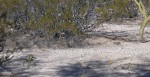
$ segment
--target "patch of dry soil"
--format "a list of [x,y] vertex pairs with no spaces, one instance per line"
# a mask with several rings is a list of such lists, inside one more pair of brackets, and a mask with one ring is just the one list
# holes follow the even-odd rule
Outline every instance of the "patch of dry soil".
[[[12,64],[13,64],[11,67],[15,74],[16,72],[18,76],[19,77],[149,77],[150,75],[150,42],[142,43],[137,42],[136,40],[139,28],[139,25],[135,24],[131,25],[121,25],[104,23],[103,26],[101,26],[97,28],[92,32],[87,33],[92,37],[90,37],[86,39],[85,40],[90,43],[90,46],[84,48],[80,48],[60,49],[42,49],[34,48],[29,50],[27,49],[15,54],[16,58],[17,59],[24,56],[25,55],[29,54],[33,54],[33,55],[38,58],[35,60],[36,66],[28,68],[28,69],[23,66],[21,60],[19,63],[15,58]],[[150,40],[150,27],[147,27],[145,36],[146,40]]]

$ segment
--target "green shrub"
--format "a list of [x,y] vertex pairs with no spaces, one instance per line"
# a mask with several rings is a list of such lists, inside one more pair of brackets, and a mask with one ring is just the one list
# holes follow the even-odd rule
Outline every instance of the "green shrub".
[[124,18],[126,18],[135,17],[137,14],[136,10],[133,9],[135,9],[134,4],[132,0],[99,0],[99,1],[96,8],[95,9],[96,12],[100,14],[101,18],[101,20],[99,21],[103,22],[107,21],[111,19]]

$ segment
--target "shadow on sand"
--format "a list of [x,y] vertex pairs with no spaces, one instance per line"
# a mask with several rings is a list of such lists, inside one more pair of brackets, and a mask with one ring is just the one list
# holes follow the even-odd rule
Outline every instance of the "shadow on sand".
[[[70,64],[66,65],[65,66],[61,65],[57,67],[54,67],[56,71],[54,72],[56,73],[55,77],[150,77],[150,59],[146,58],[143,58],[139,61],[142,61],[138,64],[137,62],[136,64],[132,63],[124,63],[124,61],[130,59],[128,58],[123,58],[119,59],[110,61],[95,61],[79,62],[74,64]],[[11,67],[9,67],[15,74],[15,76],[9,76],[12,77],[29,77],[33,76],[37,77],[35,76],[39,75],[51,77],[54,77],[50,71],[48,71],[52,69],[47,70],[42,72],[41,69],[36,70],[36,72],[34,71],[30,71],[30,72],[27,70],[29,69],[24,67],[19,64],[15,63],[16,64]],[[44,62],[41,63],[44,64]],[[37,61],[40,62],[42,61]]]
[[112,65],[116,63],[119,61],[124,61],[122,60],[118,60],[112,61],[112,64],[109,64],[109,61],[101,62],[103,61],[90,61],[82,63],[79,63],[71,64],[67,66],[62,66],[58,67],[58,69],[57,73],[59,76],[60,77],[150,77],[150,60],[147,59],[143,60],[143,64],[129,64],[131,63],[122,64],[115,66]]
[[[94,32],[88,34],[89,37],[95,36],[98,37],[103,37],[107,39],[114,40],[116,40],[128,42],[137,42],[138,41],[137,36],[138,38],[138,34],[133,33],[133,31],[115,31],[111,32],[103,31],[94,31],[96,32],[92,31]],[[150,41],[150,37],[144,37],[146,38],[145,41],[145,42],[149,42]],[[146,32],[145,34],[150,34]]]

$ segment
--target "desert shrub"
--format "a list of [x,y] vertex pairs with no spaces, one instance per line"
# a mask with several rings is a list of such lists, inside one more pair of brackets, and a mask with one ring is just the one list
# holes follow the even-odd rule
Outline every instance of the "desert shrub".
[[[65,35],[66,40],[71,37],[71,38],[84,36],[85,32],[90,31],[94,28],[101,23],[108,21],[111,19],[124,18],[132,18],[138,16],[138,14],[137,9],[133,0],[60,0],[12,0],[1,0],[0,3],[0,19],[1,19],[0,23],[4,25],[0,25],[2,29],[2,27],[9,32],[11,33],[14,38],[19,35],[29,34],[33,35],[30,37],[35,37],[39,36],[41,38],[46,38],[47,41],[51,39],[55,39],[64,38],[64,35]],[[145,4],[149,2],[150,1],[144,0]],[[70,35],[66,34],[68,33],[72,34]],[[60,36],[61,37],[56,37],[56,36]]]
[[2,1],[0,1],[0,7],[1,5],[0,12],[1,10],[0,15],[0,65],[1,67],[4,63],[5,62],[8,60],[8,56],[6,55],[1,54],[4,52],[4,48],[6,39],[6,34],[4,29],[6,25],[6,19],[7,13],[5,11],[7,10],[4,8],[8,8],[4,6],[6,5],[2,4]]
[[[28,26],[33,29],[37,28],[41,30],[41,31],[45,31],[44,33],[48,34],[49,35],[55,35],[55,33],[60,32],[64,30],[70,31],[71,32],[76,35],[78,35],[82,34],[82,31],[81,26],[83,27],[85,24],[85,16],[88,10],[89,6],[88,0],[61,0],[63,1],[56,0],[52,0],[46,1],[48,0],[44,0],[41,2],[35,1],[33,0],[33,2],[35,6],[35,7],[39,9],[37,13],[39,13],[41,14],[36,14],[34,13],[33,15],[31,12],[32,17],[29,18],[29,24]],[[45,13],[40,13],[43,12],[44,10],[44,12]],[[39,17],[36,16],[38,15]]]
[[150,13],[150,7],[149,9],[150,5],[150,1],[148,0],[144,0],[142,1],[148,13],[149,15]]
[[[10,50],[7,50],[7,51],[4,48],[5,47],[5,41],[6,41],[7,34],[5,32],[3,29],[0,29],[0,68],[9,71],[13,74],[13,72],[9,70],[6,67],[10,62],[12,60],[13,56],[11,55],[13,51]],[[0,73],[1,74],[1,72]],[[9,52],[10,51],[10,52]],[[2,70],[1,71],[2,71]]]
[[109,20],[111,19],[115,19],[120,18],[124,19],[122,18],[132,18],[138,16],[138,14],[136,6],[134,2],[132,1],[134,0],[99,0],[97,3],[97,7],[95,9],[96,12],[99,13],[101,18],[100,17],[100,22],[110,21]]
[[[55,35],[59,34],[60,33],[64,33],[66,39],[66,37],[70,38],[72,36],[78,37],[78,35],[80,39],[80,36],[84,35],[84,32],[92,29],[91,27],[95,25],[91,25],[89,24],[94,20],[90,18],[94,16],[91,16],[94,6],[94,1],[92,0],[51,0],[16,0],[10,1],[12,0],[5,1],[7,0],[1,0],[1,6],[6,7],[1,9],[3,14],[6,15],[6,22],[9,24],[6,24],[8,29],[12,30],[11,31],[11,34],[16,34],[18,35],[24,33],[30,33],[27,31],[33,30],[30,32],[41,32],[43,37],[47,39],[56,38]],[[68,31],[68,32],[73,35],[69,35],[64,32]],[[37,33],[33,36],[39,35],[39,33]],[[2,13],[1,16],[3,16]],[[5,26],[4,26],[5,28],[7,27]],[[94,23],[92,22],[94,24],[96,23]],[[14,37],[16,37],[15,35]],[[61,37],[63,37],[62,35]]]
[[6,66],[7,65],[9,64],[13,57],[12,54],[13,54],[13,50],[9,50],[5,49],[6,44],[5,46],[5,44],[7,37],[9,34],[9,32],[8,27],[13,24],[10,23],[10,20],[7,19],[7,17],[11,8],[11,7],[15,5],[15,0],[0,0],[0,68],[4,69],[5,70],[10,71],[13,75],[13,72],[7,69]]
[[39,29],[44,31],[48,31],[48,33],[52,34],[58,31],[60,31],[64,29],[68,29],[74,33],[77,34],[81,33],[80,32],[76,30],[79,30],[79,26],[83,26],[87,24],[88,24],[89,21],[86,21],[90,19],[89,16],[92,17],[90,13],[91,13],[94,8],[94,4],[95,4],[94,0],[66,0],[58,1],[48,0],[50,1],[44,0],[37,0],[39,1],[31,0],[33,1],[26,0],[26,4],[25,11],[20,11],[18,12],[23,14],[20,17],[24,26],[24,27],[34,29]]

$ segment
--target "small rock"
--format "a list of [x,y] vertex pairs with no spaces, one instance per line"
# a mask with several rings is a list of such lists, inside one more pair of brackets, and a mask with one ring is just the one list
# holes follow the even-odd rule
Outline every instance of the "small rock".
[[12,73],[6,70],[4,70],[0,72],[0,76],[8,77],[12,76]]
[[121,45],[121,43],[119,42],[113,42],[113,44],[117,45]]

